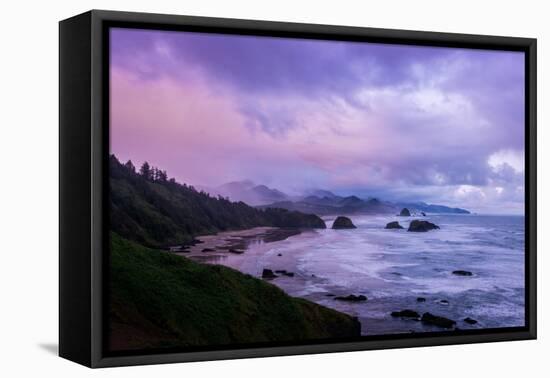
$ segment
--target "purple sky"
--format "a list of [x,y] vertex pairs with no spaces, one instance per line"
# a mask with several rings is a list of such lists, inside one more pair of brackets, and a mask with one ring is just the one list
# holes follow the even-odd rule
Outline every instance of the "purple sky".
[[327,189],[343,195],[377,196],[389,200],[416,200],[458,206],[485,213],[523,213],[524,190],[524,53],[357,43],[122,29],[112,29],[111,34],[111,151],[124,161],[130,159],[139,165],[145,160],[166,170],[180,182],[213,187],[231,181],[247,179],[294,194],[313,188]]

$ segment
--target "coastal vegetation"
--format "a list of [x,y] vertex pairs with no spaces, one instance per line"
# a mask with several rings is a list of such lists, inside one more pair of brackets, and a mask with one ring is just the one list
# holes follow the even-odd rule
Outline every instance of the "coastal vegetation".
[[257,209],[242,202],[233,202],[221,196],[215,197],[190,185],[178,183],[175,179],[169,179],[166,172],[150,166],[146,161],[138,171],[130,160],[123,165],[113,154],[110,158],[110,181],[111,229],[123,237],[149,247],[164,248],[173,245],[189,243],[196,236],[228,230],[237,230],[262,226],[289,228],[326,228],[324,221],[316,215],[276,208]]
[[125,239],[115,233],[111,233],[110,305],[109,310],[110,321],[109,344],[111,350],[121,350],[238,344],[257,342],[283,342],[356,337],[360,336],[360,323],[356,318],[302,299],[291,297],[272,284],[223,266],[202,264],[167,252],[151,249]]

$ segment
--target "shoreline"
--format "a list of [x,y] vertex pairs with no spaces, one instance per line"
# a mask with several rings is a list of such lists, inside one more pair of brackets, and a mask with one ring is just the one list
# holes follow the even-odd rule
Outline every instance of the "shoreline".
[[[353,292],[343,286],[331,284],[329,279],[310,274],[302,268],[303,253],[281,252],[278,247],[272,248],[271,242],[287,242],[291,245],[293,237],[315,237],[319,230],[309,229],[286,229],[270,227],[258,227],[239,231],[227,231],[211,235],[196,236],[200,243],[190,246],[188,252],[175,252],[175,254],[186,257],[196,262],[208,264],[217,264],[233,268],[244,274],[248,274],[276,286],[292,297],[301,298],[350,316],[358,317],[362,316],[356,306],[361,304],[346,301],[336,300],[335,297],[345,297],[351,294],[362,294]],[[263,269],[269,269],[277,276],[273,278],[262,278]],[[230,251],[234,248],[239,248],[246,244],[246,248],[241,252]],[[376,288],[379,284],[374,281],[368,283],[369,288]],[[362,335],[367,334],[362,326]],[[201,252],[206,249],[210,251]]]
[[[360,336],[361,325],[358,319],[312,302],[293,297],[275,286],[228,267],[197,263],[189,259],[183,259],[160,250],[151,249],[112,233],[111,240],[111,268],[115,278],[111,283],[110,308],[109,321],[111,325],[108,341],[110,350],[121,350],[176,347],[191,347],[203,345],[232,345],[268,341],[288,341],[336,338],[352,338]],[[246,333],[239,332],[246,327],[251,328]]]
[[[201,242],[191,247],[189,252],[179,254],[203,263],[224,265],[260,279],[264,269],[272,270],[273,276],[267,275],[262,279],[275,285],[291,296],[305,299],[346,314],[358,317],[362,324],[362,335],[441,331],[441,329],[418,322],[391,317],[390,313],[410,309],[422,313],[426,312],[456,320],[458,329],[513,326],[517,321],[511,311],[522,303],[516,303],[514,285],[500,279],[503,275],[477,263],[491,252],[511,263],[517,254],[508,245],[477,243],[474,249],[481,248],[488,253],[479,255],[472,251],[471,238],[487,237],[486,233],[479,233],[487,227],[473,220],[464,223],[458,219],[479,218],[475,216],[461,217],[436,215],[428,217],[443,218],[441,230],[418,235],[400,231],[386,230],[382,226],[388,219],[382,216],[364,217],[357,222],[358,230],[307,229],[291,230],[263,227],[237,231],[231,231],[196,237]],[[367,301],[341,301],[334,297],[367,296]],[[473,277],[461,277],[451,272],[460,269],[472,271]],[[471,325],[463,322],[466,317],[476,319],[479,323]],[[201,252],[211,246],[222,247],[209,252]],[[495,281],[503,287],[492,290]],[[489,309],[479,303],[490,303]],[[330,215],[322,219],[330,221]]]
[[241,254],[245,252],[249,245],[256,243],[268,243],[285,240],[292,236],[301,234],[304,230],[300,229],[296,229],[272,227],[256,227],[247,229],[234,231],[224,231],[213,234],[203,235],[195,237],[196,242],[183,248],[185,250],[175,251],[172,253],[192,258],[198,255],[205,257],[203,260],[221,253]]

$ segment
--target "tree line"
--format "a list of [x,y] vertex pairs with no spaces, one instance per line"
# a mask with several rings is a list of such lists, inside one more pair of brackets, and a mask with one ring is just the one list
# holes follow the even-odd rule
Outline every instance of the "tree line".
[[191,185],[181,184],[172,178],[168,179],[166,172],[150,165],[146,161],[137,172],[132,162],[120,163],[113,154],[110,159],[110,175],[111,229],[125,238],[152,247],[165,247],[190,241],[194,236],[226,230],[235,230],[261,226],[286,227],[325,228],[324,222],[318,216],[280,209],[257,209],[242,202],[233,202],[226,198],[212,196],[206,192],[197,190]]
[[[146,161],[145,161],[140,168],[138,174],[147,180],[153,182],[175,182],[175,179],[173,178],[168,179],[168,176],[166,170],[162,170],[156,167],[152,166]],[[136,169],[132,161],[128,160],[124,165],[127,169],[133,173],[136,173]]]

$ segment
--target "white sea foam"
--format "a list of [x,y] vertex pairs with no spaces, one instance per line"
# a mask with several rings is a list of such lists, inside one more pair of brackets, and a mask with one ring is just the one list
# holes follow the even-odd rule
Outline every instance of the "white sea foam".
[[[251,246],[243,255],[225,259],[220,262],[258,276],[264,267],[276,267],[280,265],[297,273],[296,279],[277,279],[273,281],[291,295],[305,297],[331,307],[359,316],[367,333],[401,332],[419,326],[390,319],[388,314],[392,311],[413,307],[419,311],[429,311],[457,319],[474,315],[482,326],[491,327],[513,326],[523,322],[524,254],[524,217],[461,215],[431,215],[424,218],[440,226],[439,230],[422,233],[407,232],[406,227],[412,218],[389,216],[350,216],[358,229],[348,230],[333,230],[329,228],[300,234],[281,241]],[[369,296],[369,301],[363,305],[343,303],[326,297],[327,293],[339,294],[361,293]],[[395,219],[406,228],[402,230],[385,230],[384,226]],[[466,270],[472,272],[471,277],[453,275],[453,270]],[[417,295],[431,299],[421,305],[416,302]],[[443,306],[440,299],[448,300],[449,305]]]

